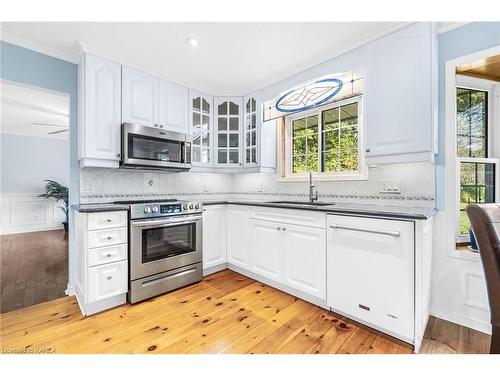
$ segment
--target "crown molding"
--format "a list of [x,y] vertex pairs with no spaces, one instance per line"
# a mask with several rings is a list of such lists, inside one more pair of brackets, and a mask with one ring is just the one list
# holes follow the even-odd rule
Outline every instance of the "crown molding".
[[48,47],[45,45],[35,42],[31,39],[19,36],[19,35],[8,32],[2,30],[0,33],[0,40],[21,47],[56,58],[62,60],[66,61],[71,63],[78,64],[79,56],[78,52],[74,53],[69,53],[68,51],[64,51]]

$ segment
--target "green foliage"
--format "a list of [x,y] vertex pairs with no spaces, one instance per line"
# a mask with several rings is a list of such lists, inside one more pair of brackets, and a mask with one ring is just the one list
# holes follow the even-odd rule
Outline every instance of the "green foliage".
[[64,206],[59,208],[64,212],[66,217],[66,221],[68,221],[68,212],[69,208],[68,193],[68,188],[62,185],[55,181],[51,180],[43,180],[46,182],[45,189],[45,193],[39,195],[39,197],[46,198],[44,199],[52,198],[59,202],[61,201]]
[[[293,157],[293,173],[304,173],[310,171],[335,172],[354,172],[358,170],[358,103],[354,103],[322,111],[322,127],[318,130],[318,115],[295,120],[292,125],[293,129],[292,143]],[[321,149],[322,163],[318,159],[319,143],[318,134],[321,130],[322,141]]]

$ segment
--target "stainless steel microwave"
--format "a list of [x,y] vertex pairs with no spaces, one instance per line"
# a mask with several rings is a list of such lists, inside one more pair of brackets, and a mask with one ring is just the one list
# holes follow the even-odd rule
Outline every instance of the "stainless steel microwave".
[[158,169],[187,170],[191,168],[191,151],[192,137],[188,134],[158,129],[136,124],[126,123],[122,123],[122,135],[121,139],[122,143],[120,167],[125,168],[148,169]]

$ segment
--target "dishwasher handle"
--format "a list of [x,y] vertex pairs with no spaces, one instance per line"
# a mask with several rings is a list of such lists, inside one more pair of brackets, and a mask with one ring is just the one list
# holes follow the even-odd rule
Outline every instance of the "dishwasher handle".
[[398,231],[387,231],[379,230],[364,228],[354,227],[344,226],[336,224],[331,224],[333,225],[328,226],[333,229],[340,229],[353,231],[371,233],[377,234],[386,235],[394,237],[400,237],[401,233]]

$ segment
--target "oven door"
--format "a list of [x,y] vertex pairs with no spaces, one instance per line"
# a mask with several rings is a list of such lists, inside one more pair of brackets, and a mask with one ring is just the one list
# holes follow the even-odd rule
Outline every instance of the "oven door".
[[169,168],[180,169],[189,169],[191,161],[191,145],[186,134],[157,129],[134,124],[124,123],[122,131],[122,167],[136,168],[141,167],[147,167],[157,169]]
[[169,218],[138,220],[131,220],[130,244],[131,280],[134,280],[196,263],[202,261],[202,215],[187,215]]

